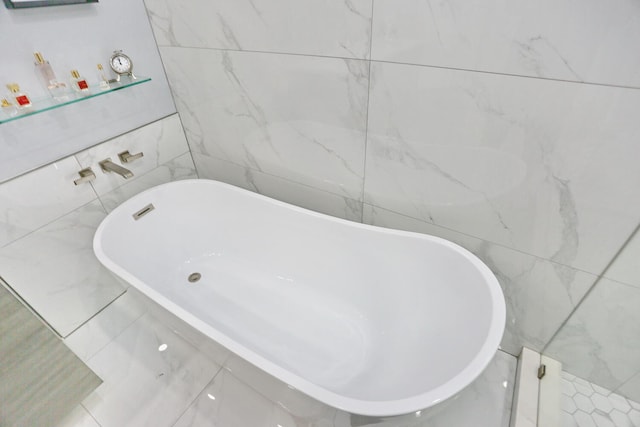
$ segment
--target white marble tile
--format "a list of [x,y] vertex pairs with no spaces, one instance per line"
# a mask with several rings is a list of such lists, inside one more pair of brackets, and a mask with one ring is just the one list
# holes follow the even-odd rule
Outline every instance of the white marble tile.
[[516,358],[503,352],[498,351],[492,362],[478,379],[455,397],[430,410],[404,416],[379,419],[348,414],[339,411],[335,420],[335,427],[467,427],[508,427],[509,425],[517,363]]
[[[97,390],[84,400],[83,405],[102,427],[142,426],[165,427],[172,426],[195,398],[211,380],[219,369],[217,365],[206,358],[194,348],[148,315],[144,315],[88,361],[88,365],[105,381]],[[167,346],[164,352],[160,350],[163,344]]]
[[166,162],[130,182],[126,182],[114,190],[100,196],[100,200],[107,211],[110,212],[116,207],[126,200],[143,191],[158,185],[179,180],[197,178],[196,170],[190,153],[186,153],[176,158]]
[[[631,400],[635,402],[640,402],[640,370],[639,372],[617,389],[616,393],[626,397]],[[640,412],[640,404],[635,403],[637,404],[633,407]]]
[[266,398],[275,403],[297,419],[301,420],[314,421],[333,419],[335,415],[336,410],[298,391],[272,376],[259,369],[236,355],[232,355],[223,365],[224,370],[229,372],[236,378],[246,384]]
[[[123,185],[136,180],[148,172],[181,155],[185,154],[189,150],[179,116],[175,114],[76,154],[79,163],[84,167],[92,167],[97,177],[92,184],[98,194],[102,195]],[[132,171],[134,176],[127,180],[114,173],[102,173],[98,162],[110,157],[115,164],[121,165]],[[144,152],[144,157],[122,165],[117,154],[126,150],[133,154]]]
[[135,292],[127,291],[99,313],[67,337],[64,341],[67,346],[81,359],[85,362],[107,345],[135,321],[144,314],[146,310],[143,304],[136,295]]
[[328,412],[325,417],[317,419],[297,417],[289,413],[286,409],[264,397],[223,369],[215,378],[213,382],[206,387],[190,408],[186,411],[175,425],[175,427],[203,427],[207,426],[228,427],[234,426],[269,427],[292,427],[299,426],[332,427],[335,410]]
[[369,65],[367,61],[242,52],[219,51],[202,49],[162,48],[161,52],[192,151],[225,160],[292,181],[359,200],[362,196]]
[[11,287],[41,316],[62,336],[66,336],[125,291],[124,289],[98,261],[94,256],[92,244],[95,229],[106,215],[104,210],[98,201],[94,201],[53,222],[31,234],[0,249],[0,265],[2,265],[2,276]]
[[602,279],[596,285],[545,350],[546,354],[562,362],[565,369],[571,373],[610,390],[616,390],[636,373],[640,371],[640,313],[640,289],[606,279]]
[[156,321],[160,323],[182,339],[194,347],[201,353],[210,360],[222,366],[230,356],[231,352],[225,347],[208,337],[180,318],[156,303],[133,287],[130,287],[127,291],[135,293],[137,299],[143,302],[148,314]]
[[200,178],[213,179],[229,183],[282,201],[330,215],[360,222],[362,215],[362,203],[358,201],[277,177],[256,171],[236,164],[197,153],[193,153]]
[[369,58],[371,26],[372,0],[354,0],[331,2],[316,0],[301,2],[294,0],[272,0],[268,1],[238,0],[231,2],[223,0],[194,0],[187,3],[164,0],[145,0],[158,45],[260,51],[332,56],[364,59]]
[[640,131],[640,123],[631,112],[640,109],[640,91],[626,89],[452,70],[381,63],[373,63],[367,150],[365,202],[395,211],[566,265],[599,274],[637,224],[640,216],[640,199],[634,196],[635,186],[626,183],[640,182],[640,169],[636,166],[637,150],[636,141]]
[[640,57],[627,54],[629,46],[640,45],[640,5],[630,0],[603,3],[595,0],[586,0],[581,2],[544,0],[533,3],[522,0],[511,1],[495,0],[450,0],[446,1],[420,0],[376,0],[374,9],[372,55],[373,59],[539,77],[620,85],[640,86],[640,77],[636,71],[640,68]]
[[635,236],[631,239],[627,245],[614,261],[605,274],[605,277],[618,281],[632,285],[640,288],[640,262],[637,261],[640,259],[640,233],[636,232]]
[[458,244],[474,253],[493,271],[502,286],[507,309],[507,317],[504,336],[501,345],[503,350],[515,355],[519,354],[523,345],[540,352],[596,279],[595,276],[564,266],[438,226],[365,204],[363,222],[384,227],[420,232],[444,238]]
[[0,248],[5,245],[92,201],[97,197],[90,185],[74,185],[73,180],[79,178],[78,171],[82,169],[73,157],[69,157],[48,165],[7,182],[0,184]]
[[81,405],[79,405],[56,426],[58,427],[101,427]]

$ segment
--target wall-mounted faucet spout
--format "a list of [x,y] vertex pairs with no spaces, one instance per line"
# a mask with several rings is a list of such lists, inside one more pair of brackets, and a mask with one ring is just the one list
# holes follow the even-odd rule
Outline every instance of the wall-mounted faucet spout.
[[112,162],[110,158],[108,158],[99,162],[102,171],[106,173],[113,172],[118,174],[126,179],[133,177],[133,173],[128,169],[116,164]]

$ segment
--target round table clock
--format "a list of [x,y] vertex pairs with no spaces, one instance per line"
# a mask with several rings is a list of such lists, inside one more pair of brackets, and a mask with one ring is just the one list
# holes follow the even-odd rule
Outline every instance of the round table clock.
[[117,81],[120,81],[120,76],[127,76],[133,79],[137,79],[133,73],[133,63],[131,59],[125,54],[120,50],[116,50],[110,58],[109,63],[111,68],[117,75]]

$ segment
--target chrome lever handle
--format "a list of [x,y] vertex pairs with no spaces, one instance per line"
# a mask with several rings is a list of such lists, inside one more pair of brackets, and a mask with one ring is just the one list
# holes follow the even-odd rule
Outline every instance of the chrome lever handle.
[[129,163],[144,156],[143,152],[135,153],[137,154],[132,154],[127,150],[118,154],[119,160],[123,163]]
[[93,181],[96,177],[95,173],[92,171],[91,167],[89,167],[79,171],[80,178],[77,179],[73,181],[76,186],[80,184]]

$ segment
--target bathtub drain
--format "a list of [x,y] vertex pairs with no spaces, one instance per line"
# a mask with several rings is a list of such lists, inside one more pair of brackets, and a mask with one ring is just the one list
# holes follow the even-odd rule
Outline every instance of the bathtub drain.
[[200,280],[201,278],[201,274],[197,272],[193,273],[188,276],[188,280],[190,283],[194,283]]

